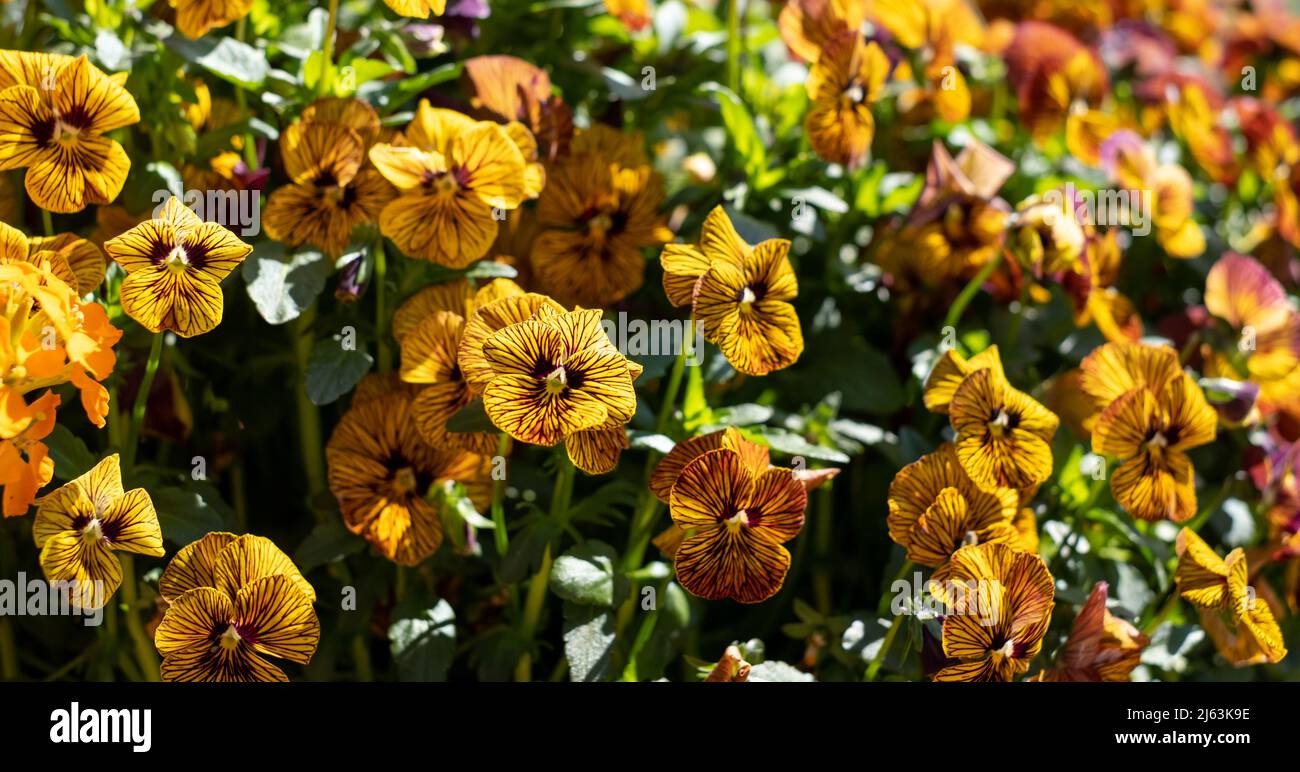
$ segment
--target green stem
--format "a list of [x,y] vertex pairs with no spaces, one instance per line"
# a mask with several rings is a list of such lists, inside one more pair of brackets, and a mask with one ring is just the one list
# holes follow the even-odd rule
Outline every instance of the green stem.
[[1232,491],[1234,481],[1232,477],[1228,477],[1223,482],[1213,498],[1208,502],[1204,504],[1200,512],[1183,526],[1197,533],[1204,524],[1222,505]]
[[[527,682],[532,680],[532,650],[533,639],[544,603],[553,559],[551,545],[547,544],[541,564],[529,583],[520,630],[521,637],[527,645],[517,664],[515,675],[515,681]],[[557,478],[549,516],[552,523],[562,527],[567,520],[574,479],[574,467],[565,454],[558,453]]]
[[335,0],[330,0],[326,33],[324,38],[322,55],[317,88],[317,97],[323,97],[329,95],[333,89],[333,66],[334,40],[336,32],[339,1]]
[[[675,410],[677,396],[680,390],[685,368],[686,359],[688,355],[688,344],[684,343],[683,348],[676,358],[667,383],[665,389],[660,411],[656,419],[655,432],[661,434],[665,432]],[[687,324],[687,337],[694,335],[694,324]]]
[[360,633],[352,637],[351,650],[356,671],[356,680],[360,682],[370,682],[374,680],[373,673],[366,636]]
[[[504,496],[505,480],[493,478],[491,514],[494,525],[494,538],[498,557],[503,560],[507,554],[509,546],[509,537],[505,517]],[[508,434],[501,433],[498,443],[497,454],[501,459],[506,459],[510,453],[511,439]]]
[[1173,611],[1178,605],[1180,594],[1176,588],[1171,588],[1168,597],[1165,601],[1156,615],[1142,627],[1142,633],[1150,637],[1160,625]]
[[877,615],[882,615],[890,608],[891,604],[890,588],[897,582],[901,580],[905,580],[908,574],[915,568],[915,564],[910,560],[904,559],[899,568],[894,578],[889,585],[883,588],[881,597],[877,607]]
[[741,26],[743,14],[740,5],[744,0],[728,0],[727,21],[727,78],[728,88],[739,97],[741,80],[740,73],[740,61],[743,45]]
[[52,682],[57,681],[70,673],[98,653],[101,643],[98,639],[94,642],[87,646],[73,659],[44,677],[44,682]]
[[[631,572],[641,567],[645,552],[653,535],[653,530],[660,502],[649,489],[649,482],[658,459],[658,454],[651,450],[647,456],[643,474],[642,490],[632,516],[627,547],[623,556],[623,567],[625,572]],[[683,349],[677,356],[664,389],[664,396],[656,421],[655,432],[664,435],[675,411],[676,402],[684,376],[687,356],[691,353],[688,343],[684,343]],[[616,615],[615,635],[620,642],[636,608],[634,596],[629,596],[620,606]],[[626,666],[635,669],[634,660],[637,646],[634,642]],[[688,325],[685,341],[691,340],[693,335],[693,325]]]
[[[258,165],[255,140],[251,132],[245,132],[243,136],[244,142],[243,152],[245,164],[252,170],[256,170]],[[237,86],[234,90],[237,105],[241,116],[248,114],[247,98],[243,88]],[[247,15],[239,19],[236,26],[236,39],[241,42],[246,42],[247,24]]]
[[528,682],[532,680],[532,641],[545,597],[552,563],[552,552],[549,543],[544,550],[541,564],[529,583],[520,633],[526,644],[527,648],[521,655],[516,667],[515,680],[519,682]]
[[1189,335],[1188,339],[1181,351],[1180,351],[1179,363],[1186,366],[1200,344],[1201,334],[1199,330]]
[[549,681],[553,683],[562,682],[569,669],[569,663],[567,658],[562,657],[557,660],[556,665],[551,674]]
[[137,447],[150,392],[161,360],[164,332],[154,333],[144,375],[136,394],[132,409],[127,440],[123,449],[125,457],[123,466],[129,470],[134,466],[137,455]]
[[[316,315],[314,306],[304,311],[295,322],[293,330],[294,338],[294,348],[299,380],[296,391],[300,449],[308,485],[308,501],[312,500],[325,489],[325,478],[321,421],[317,407],[310,400],[306,391],[307,364],[314,341],[310,331]],[[327,514],[312,507],[317,519],[323,522],[328,518]]]
[[401,565],[395,565],[394,590],[394,598],[396,603],[400,604],[402,600],[406,597],[407,589],[409,582],[409,573],[410,569]]
[[945,318],[945,326],[955,328],[966,307],[985,282],[1001,264],[1004,258],[1003,252],[999,250],[993,258],[988,261],[963,289],[950,308]]
[[[624,569],[630,571],[640,567],[647,546],[651,537],[659,502],[649,490],[648,483],[659,456],[653,451],[649,451],[643,473],[643,487],[632,521],[627,549],[624,555]],[[676,358],[665,387],[663,400],[656,419],[655,432],[660,435],[665,433],[675,409],[685,370],[686,360],[689,352],[685,344]],[[686,341],[693,335],[693,327],[688,325]]]
[[376,239],[374,247],[374,282],[376,290],[376,314],[375,325],[377,341],[377,350],[378,372],[387,373],[392,367],[392,356],[390,347],[388,343],[388,320],[386,290],[387,261],[382,236]]
[[52,216],[51,212],[43,208],[40,209],[43,228],[44,232],[47,237],[53,237],[55,234]]
[[117,649],[114,653],[117,665],[126,676],[128,681],[137,682],[141,682],[145,680],[143,673],[141,673],[135,662],[125,650]]
[[813,577],[814,594],[818,611],[824,616],[830,615],[832,603],[830,565],[830,556],[833,532],[832,525],[832,509],[831,484],[827,483],[817,493],[817,509],[812,531],[815,542],[815,561]]
[[656,609],[646,614],[645,618],[642,622],[627,658],[627,662],[622,674],[622,680],[626,682],[635,682],[639,680],[637,670],[637,658],[641,650],[651,637],[657,622],[658,614]]
[[879,671],[884,662],[902,624],[903,615],[895,615],[892,623],[880,648],[868,667],[865,678],[866,681],[875,681]]
[[120,560],[122,571],[123,612],[125,615],[127,628],[133,643],[136,657],[142,678],[147,681],[156,682],[161,680],[159,661],[154,647],[141,623],[133,558],[130,554],[122,554]]

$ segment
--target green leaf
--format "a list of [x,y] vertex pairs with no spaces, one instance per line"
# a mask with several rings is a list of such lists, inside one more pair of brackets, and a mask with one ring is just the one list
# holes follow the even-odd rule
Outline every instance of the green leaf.
[[666,435],[655,433],[634,431],[629,433],[629,439],[630,447],[634,449],[650,449],[666,456],[675,446],[674,441]]
[[751,426],[764,423],[774,415],[774,409],[768,406],[751,403],[746,403],[720,408],[715,411],[714,424],[710,427],[706,427],[705,431],[726,426]]
[[765,173],[768,167],[765,144],[745,103],[733,92],[721,84],[710,82],[699,87],[704,94],[714,96],[721,113],[722,120],[735,153],[742,161],[742,167],[751,184],[759,191],[763,187],[757,183],[770,181]]
[[571,548],[554,561],[549,578],[551,590],[566,601],[582,605],[611,607],[616,603],[617,575],[616,569],[617,553],[613,547],[596,540],[590,540]]
[[474,399],[459,410],[448,419],[446,426],[447,431],[459,433],[498,433],[499,431],[492,423],[485,411],[482,399]]
[[559,532],[559,526],[550,518],[536,521],[522,529],[518,535],[512,536],[506,557],[501,566],[502,581],[512,583],[520,581],[538,568],[546,547]]
[[369,371],[374,359],[365,351],[344,349],[340,340],[335,338],[328,338],[317,341],[308,360],[306,376],[306,388],[309,399],[318,406],[331,403],[352,390]]
[[473,529],[491,529],[495,527],[494,523],[480,514],[460,483],[448,480],[430,487],[425,499],[435,507],[442,523],[443,532],[453,548],[458,551],[468,548],[468,526]]
[[924,178],[918,174],[900,173],[886,175],[881,181],[880,192],[884,195],[880,205],[880,213],[885,214],[901,212],[910,208],[918,199],[924,183]]
[[264,84],[269,68],[265,53],[232,37],[205,37],[192,41],[178,33],[167,38],[164,43],[184,59],[237,86],[247,89],[256,89]]
[[472,501],[467,494],[463,485],[449,481],[443,484],[441,495],[443,504],[462,522],[476,528],[490,529],[495,527],[495,523],[480,514]]
[[390,112],[400,107],[413,97],[439,84],[453,80],[460,76],[462,68],[460,62],[444,65],[428,72],[394,81],[372,81],[361,85],[357,91],[357,96],[369,101],[383,112]]
[[838,391],[843,395],[842,411],[861,412],[871,415],[886,416],[896,412],[906,403],[906,392],[890,358],[862,338],[849,335],[845,329],[823,331],[812,337],[797,369],[784,371],[777,375],[785,396],[791,399],[813,403],[828,393]]
[[1141,663],[1172,672],[1184,672],[1188,666],[1188,657],[1194,648],[1206,639],[1205,631],[1198,624],[1182,625],[1174,625],[1166,622],[1157,627],[1151,635],[1150,645],[1142,652]]
[[812,674],[803,672],[786,663],[777,661],[769,661],[754,665],[750,670],[749,682],[812,682],[816,680]]
[[118,37],[111,31],[107,29],[101,29],[96,32],[95,43],[96,58],[104,70],[111,72],[126,70],[130,69],[130,51]]
[[226,530],[225,520],[218,509],[210,504],[198,491],[188,488],[166,487],[150,491],[151,498],[156,509],[163,536],[177,545],[184,546],[203,537],[208,532]]
[[666,584],[660,599],[661,613],[665,628],[674,630],[686,628],[690,621],[690,600],[685,590],[676,583],[671,581]]
[[757,244],[772,239],[780,237],[780,233],[775,226],[768,222],[750,216],[729,205],[724,208],[741,238],[751,244]]
[[[180,172],[171,164],[164,161],[154,161],[146,165],[146,171],[151,175],[155,175],[163,181],[168,192],[175,196],[183,198],[185,193],[185,186]],[[161,205],[163,201],[154,200],[152,204]],[[156,189],[153,195],[157,196]]]
[[341,560],[347,556],[362,551],[366,545],[366,541],[350,532],[338,518],[325,523],[316,525],[295,551],[294,561],[302,572],[306,572],[316,567]]
[[446,600],[439,600],[435,606],[412,617],[402,618],[392,623],[388,631],[391,652],[397,667],[400,680],[411,682],[432,682],[445,681],[447,672],[454,657],[456,636],[454,610]]
[[575,682],[594,682],[604,680],[609,671],[610,661],[615,639],[614,613],[596,607],[565,603],[564,608],[564,628],[563,635],[565,655],[569,663],[570,679]]
[[395,30],[372,30],[372,34],[380,41],[380,49],[385,54],[406,74],[412,74],[416,71],[417,63],[400,34]]
[[801,200],[807,205],[811,206],[820,211],[837,214],[842,214],[849,211],[849,205],[840,197],[822,187],[813,186],[801,188],[789,188],[781,190],[778,195],[784,200],[791,201]]
[[246,290],[261,316],[270,324],[279,325],[295,319],[316,300],[324,288],[326,281],[332,270],[332,261],[319,251],[311,250],[301,251],[293,255],[287,255],[285,245],[275,242],[262,242],[257,245],[242,266],[241,274],[246,284]]
[[712,422],[714,417],[708,405],[704,387],[704,380],[701,367],[687,367],[687,382],[683,404],[683,426],[689,433],[693,433],[702,426]]
[[83,474],[95,465],[99,461],[82,440],[61,424],[56,423],[52,431],[43,441],[49,449],[49,455],[55,462],[54,475],[59,480],[71,480]]
[[642,87],[642,81],[614,68],[604,67],[599,71],[611,95],[623,101],[630,102],[642,100],[648,97],[653,91]]
[[864,663],[869,663],[875,659],[891,626],[892,620],[867,617],[859,618],[854,617],[841,635],[840,645],[842,650],[861,659]]
[[763,427],[757,430],[766,440],[773,449],[791,456],[798,456],[839,463],[848,463],[851,459],[845,454],[835,449],[810,443],[800,435],[778,428]]

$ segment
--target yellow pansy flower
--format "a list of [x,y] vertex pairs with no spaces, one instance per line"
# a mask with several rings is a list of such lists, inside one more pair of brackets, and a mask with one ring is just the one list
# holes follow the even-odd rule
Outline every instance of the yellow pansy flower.
[[148,493],[143,489],[124,490],[117,453],[104,458],[90,470],[43,499],[33,522],[33,538],[40,551],[40,563],[47,580],[54,582],[76,582],[69,599],[77,608],[101,608],[116,591],[122,580],[121,567],[113,551],[123,551],[158,557],[163,557],[162,536],[155,509]]
[[203,221],[173,196],[164,205],[156,218],[139,224],[124,234],[105,243],[106,252],[128,273],[120,288],[121,304],[126,313],[152,332],[170,330],[183,337],[200,335],[216,327],[222,319],[224,300],[219,283],[253,251],[251,247],[221,225]]
[[77,58],[0,51],[0,139],[0,171],[27,168],[26,189],[35,205],[54,212],[77,213],[90,204],[110,204],[120,193],[132,163],[120,144],[104,136],[108,132],[139,122],[139,110],[132,96],[123,88],[120,78],[105,75],[84,56]]

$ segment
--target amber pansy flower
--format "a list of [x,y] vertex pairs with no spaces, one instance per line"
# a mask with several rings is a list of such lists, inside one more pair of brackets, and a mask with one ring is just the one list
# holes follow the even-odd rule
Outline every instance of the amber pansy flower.
[[751,375],[763,375],[792,365],[803,352],[804,341],[798,316],[791,302],[798,294],[797,278],[788,256],[790,241],[783,239],[770,239],[752,247],[742,239],[722,207],[715,207],[705,219],[698,245],[667,244],[661,256],[665,291],[673,305],[691,304],[696,323],[703,325],[705,339],[718,345],[729,362],[737,371]]
[[270,540],[259,536],[213,532],[181,549],[165,570],[159,582],[160,592],[169,604],[155,632],[155,645],[163,656],[161,674],[164,681],[199,682],[284,682],[289,678],[268,656],[307,665],[314,654],[320,639],[320,624],[313,607],[317,594],[290,559]]
[[40,551],[40,562],[47,581],[72,583],[69,598],[73,605],[84,608],[101,608],[116,591],[122,580],[122,571],[115,550],[159,557],[163,557],[162,534],[150,495],[143,489],[123,490],[118,455],[114,454],[104,458],[90,470],[43,499],[33,522],[33,537]]
[[[997,542],[961,548],[953,556],[945,597],[952,611],[943,620],[942,646],[944,656],[953,661],[933,675],[936,681],[1009,681],[1026,672],[1031,661],[1041,650],[1054,605],[1053,578],[1041,558]],[[932,584],[932,591],[940,585]]]
[[669,504],[671,518],[686,534],[675,554],[676,576],[683,589],[709,600],[730,598],[742,603],[757,603],[771,597],[780,589],[790,565],[790,555],[783,544],[796,536],[802,528],[808,493],[788,469],[748,465],[740,453],[725,447],[704,453],[685,467],[672,487]]

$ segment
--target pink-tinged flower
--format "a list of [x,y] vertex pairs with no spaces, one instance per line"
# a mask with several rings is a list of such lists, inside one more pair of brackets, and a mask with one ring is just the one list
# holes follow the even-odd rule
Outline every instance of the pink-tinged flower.
[[1300,316],[1290,307],[1285,290],[1266,268],[1252,257],[1228,252],[1214,264],[1206,278],[1205,304],[1210,313],[1224,321],[1238,336],[1233,350],[1211,352],[1206,358],[1205,371],[1207,376],[1253,381],[1260,386],[1259,404],[1262,412],[1293,411],[1300,407]]
[[1031,680],[1046,681],[1128,681],[1150,639],[1129,622],[1114,615],[1106,608],[1108,597],[1108,583],[1098,582],[1073,623],[1069,637],[1054,667],[1045,670]]

